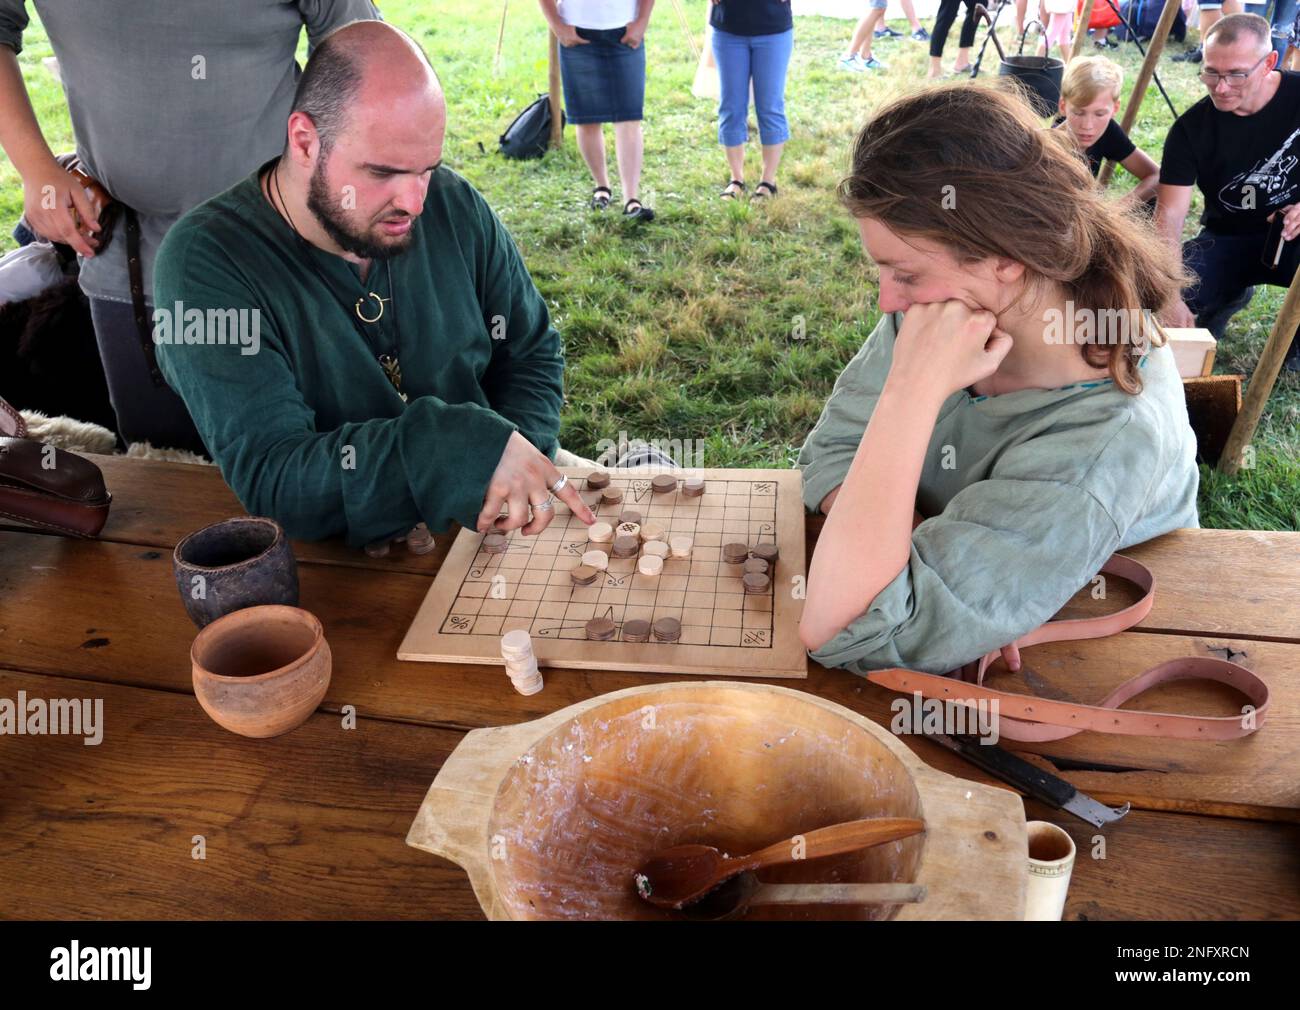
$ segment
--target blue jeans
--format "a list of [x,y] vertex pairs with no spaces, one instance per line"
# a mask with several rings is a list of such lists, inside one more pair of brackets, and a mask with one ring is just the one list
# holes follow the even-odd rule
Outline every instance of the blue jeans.
[[725,148],[743,145],[748,139],[747,117],[750,85],[752,81],[760,137],[763,145],[782,144],[790,137],[784,106],[785,82],[793,44],[793,29],[772,35],[745,36],[714,29],[712,43],[720,80],[720,91],[718,140]]
[[1271,21],[1273,29],[1273,46],[1279,57],[1279,63],[1285,52],[1287,43],[1286,38],[1295,19],[1297,0],[1277,0]]
[[[1247,305],[1255,285],[1266,284],[1285,288],[1289,286],[1300,262],[1300,242],[1288,242],[1277,267],[1265,266],[1260,262],[1266,239],[1266,233],[1239,235],[1219,233],[1203,228],[1200,233],[1183,245],[1184,265],[1199,279],[1183,293],[1185,302],[1196,318],[1196,325],[1210,330],[1215,339],[1221,339],[1229,319]],[[1293,354],[1296,347],[1293,335]]]

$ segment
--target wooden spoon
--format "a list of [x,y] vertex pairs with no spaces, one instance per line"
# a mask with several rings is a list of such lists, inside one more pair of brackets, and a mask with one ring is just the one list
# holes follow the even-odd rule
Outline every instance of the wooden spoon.
[[634,876],[633,885],[643,899],[659,907],[678,908],[698,898],[736,874],[805,859],[812,859],[849,852],[914,835],[925,830],[924,821],[907,818],[869,818],[820,828],[802,835],[802,851],[797,851],[791,839],[786,839],[746,856],[729,858],[713,847],[699,844],[677,846],[658,852],[643,864]]
[[770,884],[761,882],[752,871],[745,871],[733,877],[681,909],[682,916],[699,921],[721,921],[739,918],[753,906],[815,905],[863,905],[917,903],[924,902],[927,892],[925,886],[909,883],[789,884]]

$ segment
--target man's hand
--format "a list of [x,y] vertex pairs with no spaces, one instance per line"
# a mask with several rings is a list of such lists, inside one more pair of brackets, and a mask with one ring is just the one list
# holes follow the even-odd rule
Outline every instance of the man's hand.
[[560,45],[567,48],[579,45],[585,45],[589,44],[589,40],[583,39],[577,32],[575,27],[566,23],[561,22],[555,26],[553,30],[556,35]]
[[986,310],[974,310],[963,302],[952,300],[943,302],[915,304],[908,308],[895,342],[889,380],[902,382],[906,388],[919,391],[930,390],[942,399],[993,374],[1011,349],[1012,337],[997,327],[996,315]]
[[101,229],[96,211],[85,191],[72,174],[63,169],[56,161],[51,160],[47,166],[23,178],[24,212],[33,231],[49,241],[69,245],[82,256],[93,257],[100,243],[93,235]]
[[1272,222],[1278,213],[1283,214],[1284,220],[1282,235],[1283,241],[1292,241],[1300,232],[1300,204],[1292,204],[1281,208],[1269,216],[1268,221]]
[[634,21],[626,26],[625,33],[621,39],[621,43],[628,46],[633,49],[637,48],[642,44],[647,27],[647,23],[643,21]]
[[[548,526],[554,516],[554,507],[542,509],[536,507],[555,497],[565,502],[582,522],[589,525],[595,522],[595,516],[581,498],[573,483],[568,483],[554,497],[550,489],[560,478],[561,474],[551,461],[517,431],[511,434],[497,467],[489,482],[484,505],[477,522],[478,532],[505,531],[522,527],[522,535],[536,535]],[[533,509],[533,519],[529,520],[530,505]],[[503,509],[508,510],[508,515],[502,516]]]
[[1190,328],[1196,326],[1195,316],[1191,311],[1184,300],[1180,298],[1158,314],[1159,320],[1164,326],[1174,328]]

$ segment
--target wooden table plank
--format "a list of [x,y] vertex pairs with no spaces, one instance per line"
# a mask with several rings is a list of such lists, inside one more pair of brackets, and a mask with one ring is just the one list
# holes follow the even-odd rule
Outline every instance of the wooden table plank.
[[[6,896],[4,914],[20,918],[116,919],[151,918],[482,918],[467,879],[459,867],[404,845],[405,834],[430,781],[460,737],[455,732],[360,719],[356,730],[343,730],[336,716],[319,713],[297,730],[275,740],[251,741],[227,733],[209,721],[192,699],[178,694],[0,670],[0,698],[103,698],[105,727],[102,744],[88,748],[78,736],[29,736],[9,739],[0,750],[0,884]],[[1105,830],[1106,859],[1090,858],[1099,831],[1030,803],[1027,816],[1060,822],[1080,846],[1065,918],[1212,919],[1300,917],[1300,827],[1137,811]],[[206,836],[206,860],[191,858],[195,834]],[[957,758],[937,750],[935,765],[959,771]]]
[[[1147,807],[1269,819],[1300,820],[1300,791],[1291,772],[1300,759],[1300,645],[1129,633],[1107,639],[1044,645],[1025,652],[1025,675],[998,677],[993,686],[1022,685],[1084,701],[1099,700],[1117,683],[1157,662],[1226,645],[1243,654],[1238,661],[1260,671],[1272,685],[1275,701],[1263,732],[1245,740],[1211,743],[1086,734],[1053,744],[1026,747],[1043,753],[1148,770],[1139,772],[1068,771],[1061,774],[1101,800]],[[190,692],[189,649],[195,631],[182,609],[166,554],[140,547],[0,533],[0,601],[0,665],[32,672]],[[501,667],[397,662],[395,655],[405,628],[393,615],[412,613],[428,585],[422,577],[319,565],[301,567],[303,604],[321,619],[334,654],[334,678],[324,706],[333,712],[350,703],[364,716],[465,729],[526,721],[601,693],[674,678],[632,673],[546,670],[546,690],[529,698],[513,692]],[[779,682],[826,697],[889,727],[897,697],[850,674],[809,664],[809,680]],[[1234,713],[1239,700],[1210,684],[1165,685],[1133,704],[1216,714]],[[904,737],[927,761],[935,745]]]
[[[1209,530],[1180,530],[1124,551],[1156,572],[1158,586],[1154,610],[1141,627],[1142,631],[1300,642],[1300,533]],[[216,468],[110,456],[93,456],[115,497],[102,540],[155,547],[169,552],[186,533],[244,511]],[[420,558],[399,547],[382,559],[372,559],[336,540],[317,543],[294,542],[294,551],[300,560],[387,571],[435,574],[454,534],[439,535],[437,547],[432,554]],[[1061,616],[1082,616],[1116,609],[1115,600],[1097,602],[1083,591]],[[809,516],[809,556],[824,518]],[[1126,598],[1123,582],[1114,588],[1121,601]],[[409,624],[415,613],[400,617]]]
[[[342,730],[339,717],[319,713],[292,734],[257,742],[230,734],[213,724],[192,699],[175,694],[0,671],[0,697],[103,698],[105,730],[98,747],[72,736],[7,737],[0,750],[0,879],[5,917],[54,919],[187,918],[357,919],[482,917],[465,875],[455,866],[404,845],[405,834],[430,782],[461,736],[453,732],[364,719],[352,730]],[[206,838],[206,859],[192,858],[194,835]]]

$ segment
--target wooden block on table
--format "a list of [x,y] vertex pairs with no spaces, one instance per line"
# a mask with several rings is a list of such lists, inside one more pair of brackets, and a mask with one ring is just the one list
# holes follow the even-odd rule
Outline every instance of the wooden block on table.
[[1188,328],[1164,328],[1181,377],[1188,378],[1211,375],[1217,344],[1209,329],[1190,327]]

